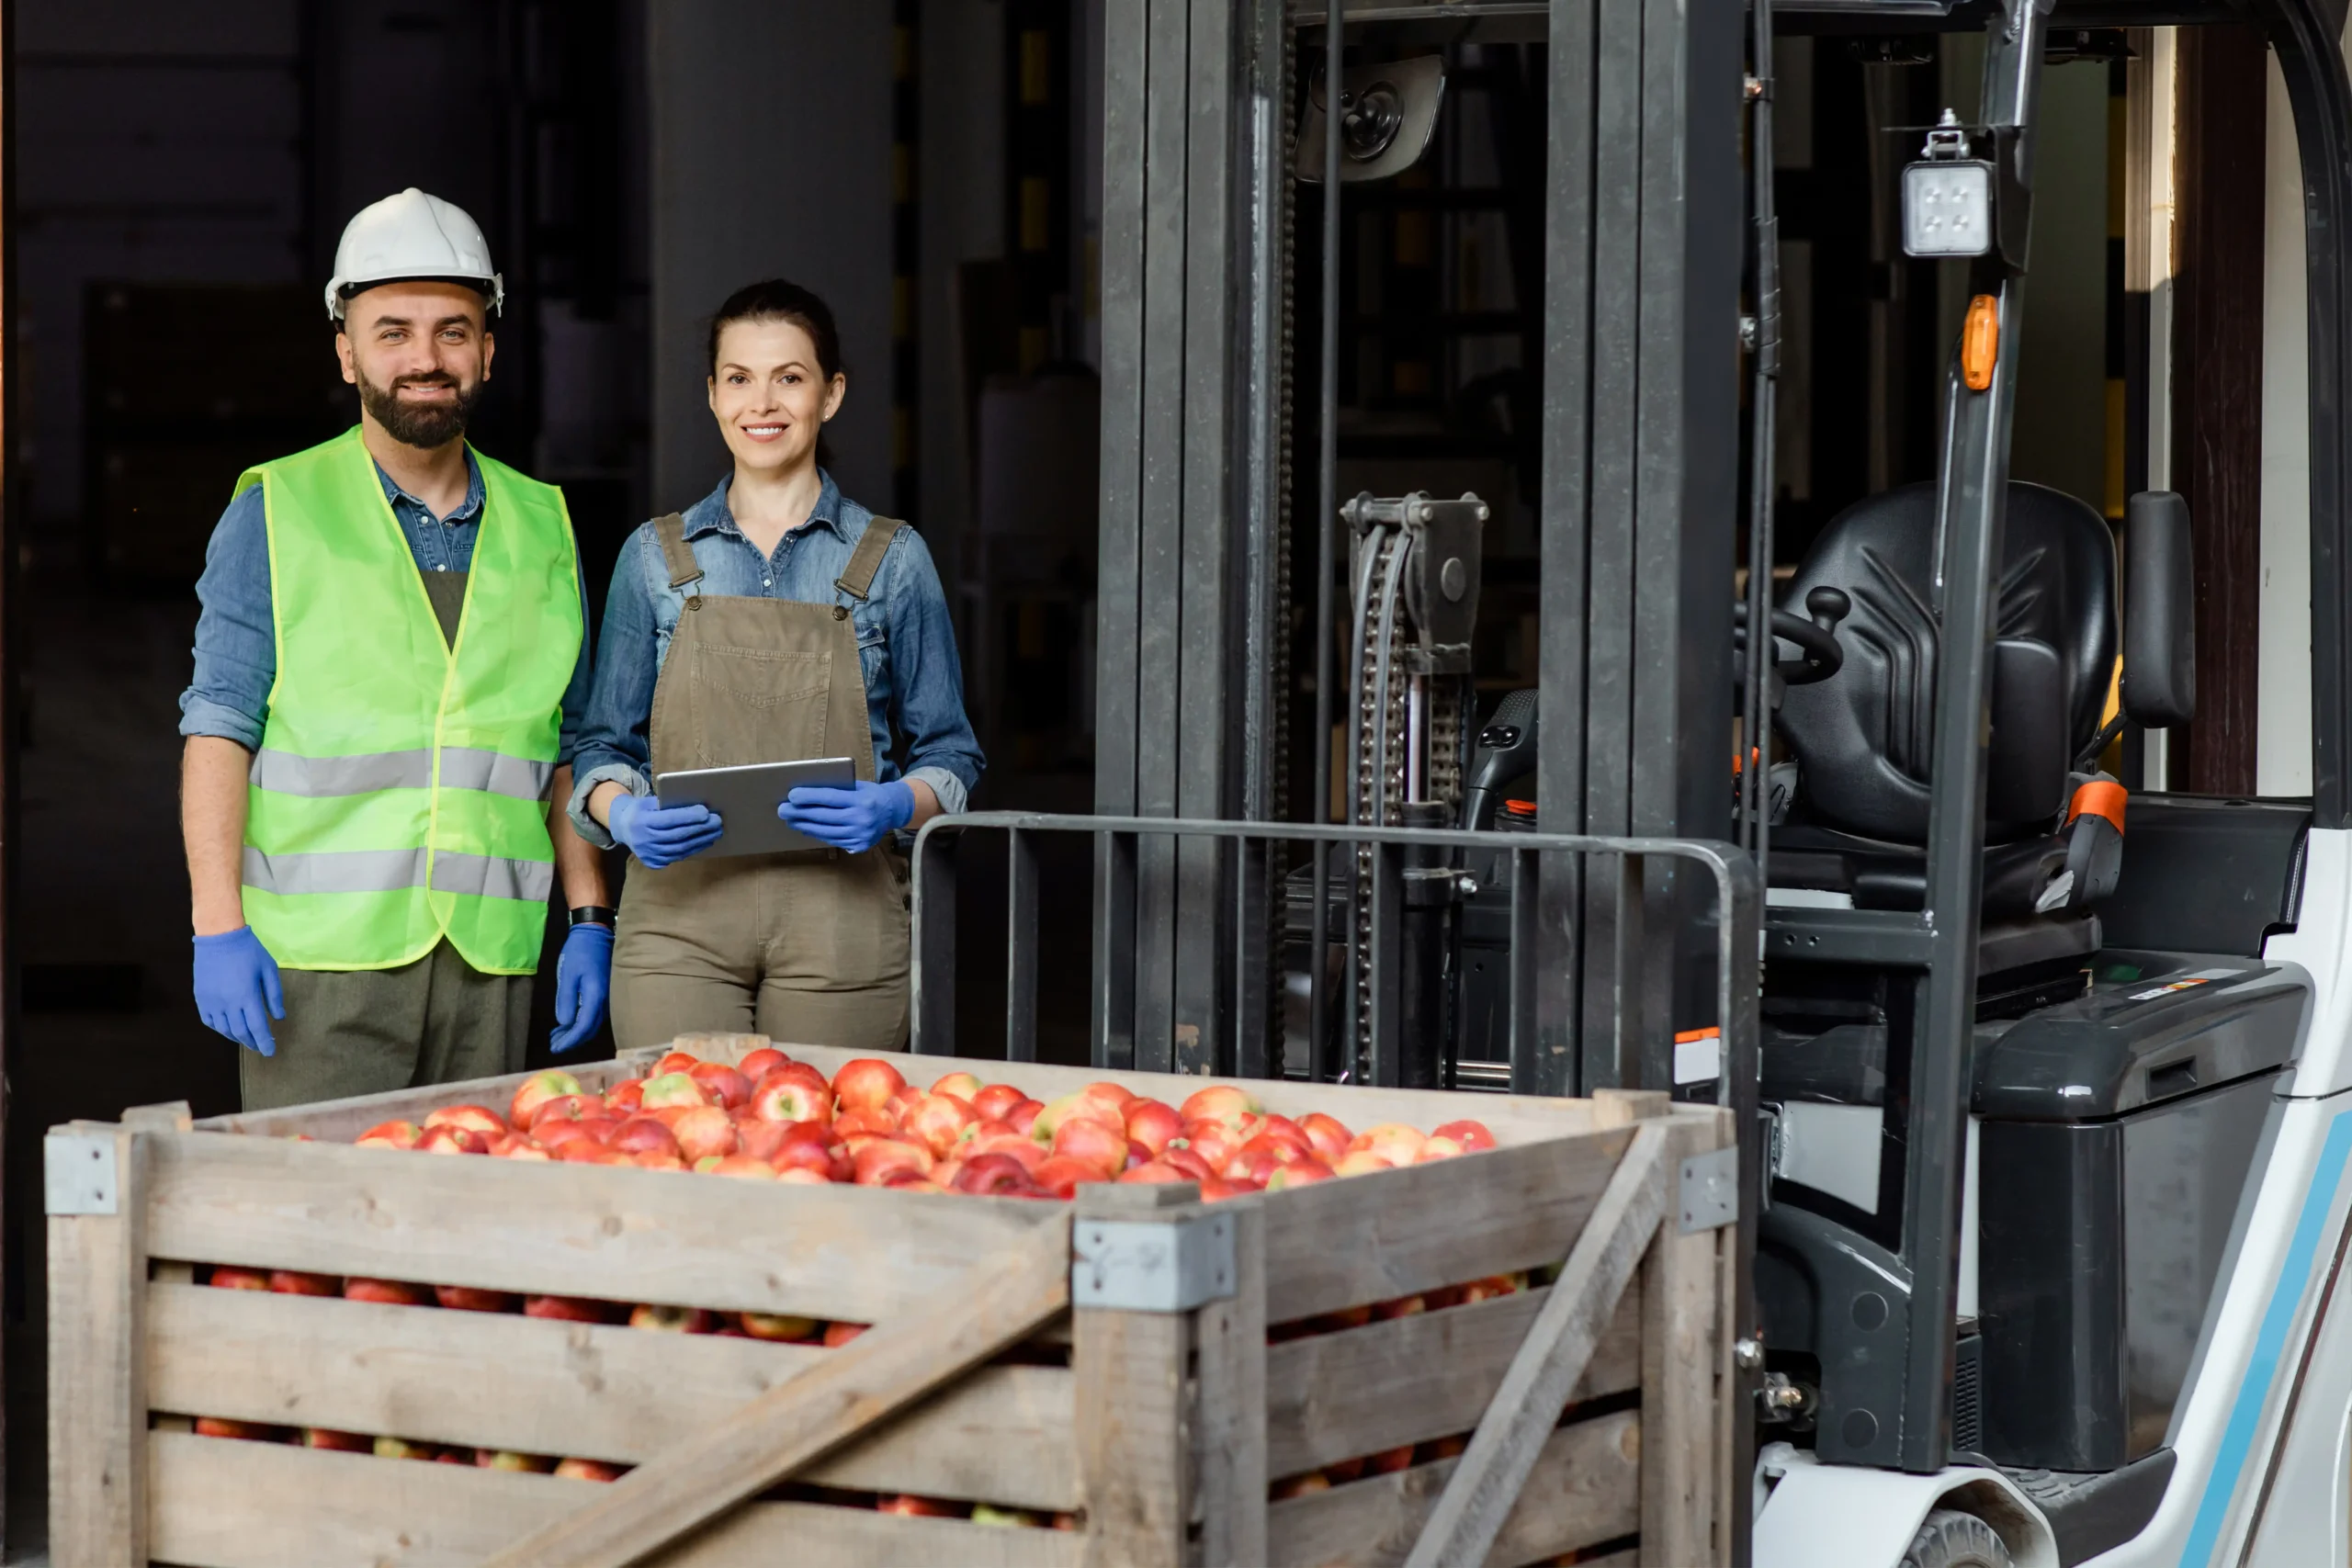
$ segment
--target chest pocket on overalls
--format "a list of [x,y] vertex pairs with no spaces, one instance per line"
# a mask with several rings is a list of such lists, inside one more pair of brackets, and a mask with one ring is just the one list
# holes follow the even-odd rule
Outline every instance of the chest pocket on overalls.
[[748,647],[693,639],[686,650],[692,665],[687,672],[699,698],[691,707],[700,719],[695,750],[700,766],[729,766],[818,755],[826,733],[831,675],[830,651]]

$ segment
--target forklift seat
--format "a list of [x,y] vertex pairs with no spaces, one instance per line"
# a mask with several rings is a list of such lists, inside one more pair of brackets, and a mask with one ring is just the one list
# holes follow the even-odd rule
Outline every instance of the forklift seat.
[[[1919,908],[1924,898],[1937,671],[1938,626],[1931,611],[1937,491],[1921,482],[1865,498],[1833,519],[1814,544],[1784,595],[1794,605],[1819,585],[1843,590],[1853,607],[1837,632],[1845,660],[1831,678],[1787,689],[1779,727],[1799,761],[1798,784],[1785,826],[1775,829],[1772,884],[1849,892],[1857,908]],[[2066,772],[2098,733],[2117,658],[2116,550],[2109,524],[2081,500],[2038,485],[2012,481],[2008,492],[1994,655],[1991,748],[1986,791],[1984,921],[2026,915],[2066,860],[2060,817],[2067,803]]]

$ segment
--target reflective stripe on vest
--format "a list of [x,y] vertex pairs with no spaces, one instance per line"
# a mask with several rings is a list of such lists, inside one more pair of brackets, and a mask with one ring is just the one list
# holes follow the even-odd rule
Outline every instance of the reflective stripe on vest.
[[581,651],[583,627],[575,548],[560,493],[476,453],[486,496],[455,637],[444,636],[406,539],[356,430],[333,442],[250,471],[239,485],[264,488],[277,663],[263,743],[251,763],[243,878],[247,920],[283,966],[310,969],[386,969],[420,959],[445,937],[481,973],[527,974],[537,968],[555,874],[546,805],[556,767],[562,698]]

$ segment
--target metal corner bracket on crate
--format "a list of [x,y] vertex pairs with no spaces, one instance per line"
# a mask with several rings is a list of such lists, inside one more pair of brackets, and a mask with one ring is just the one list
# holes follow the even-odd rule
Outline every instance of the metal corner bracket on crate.
[[1681,1160],[1679,1199],[1679,1234],[1689,1235],[1734,1224],[1738,1218],[1738,1169],[1736,1147],[1726,1146]]
[[1080,1219],[1072,1228],[1071,1303],[1074,1307],[1180,1314],[1237,1292],[1237,1259],[1233,1217],[1227,1213],[1153,1221]]
[[118,1214],[119,1184],[114,1131],[100,1132],[51,1131],[44,1139],[45,1213],[55,1216]]

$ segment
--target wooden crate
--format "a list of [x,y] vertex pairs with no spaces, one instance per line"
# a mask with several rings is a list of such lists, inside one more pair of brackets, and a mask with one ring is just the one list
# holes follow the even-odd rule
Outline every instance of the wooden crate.
[[[502,1108],[517,1079],[497,1079],[191,1124],[178,1107],[52,1130],[49,1219],[51,1542],[58,1562],[324,1568],[334,1564],[930,1563],[1005,1567],[1440,1563],[1579,1562],[1728,1563],[1726,1512],[1741,1496],[1730,1469],[1729,1229],[1684,1230],[1678,1209],[1680,1162],[1729,1143],[1728,1114],[1641,1093],[1539,1100],[1253,1082],[1271,1110],[1424,1126],[1476,1113],[1502,1146],[1453,1160],[1204,1206],[1189,1187],[1091,1186],[1071,1204],[697,1179],[626,1168],[403,1155],[339,1145],[373,1122],[472,1099]],[[842,1349],[201,1287],[191,1280],[212,1263],[873,1323]],[[1197,1224],[1223,1214],[1234,1231],[1232,1293],[1182,1313],[1070,1308],[1072,1224]],[[198,1414],[636,1464],[611,1485],[193,1435]],[[1554,1286],[1271,1344],[1267,1327],[1484,1277],[1565,1264]],[[919,1494],[1076,1516],[1075,1530],[999,1527],[773,1496],[782,1480],[852,1492]],[[1467,1453],[1269,1504],[1269,1483],[1340,1461],[1477,1429]],[[1172,1101],[1210,1080],[972,1063],[1046,1099],[1104,1077]],[[592,1089],[643,1070],[641,1053],[578,1072]],[[913,1082],[950,1070],[939,1058],[892,1058]],[[751,1040],[688,1042],[705,1058],[734,1059]],[[787,1046],[830,1074],[849,1053]]]

